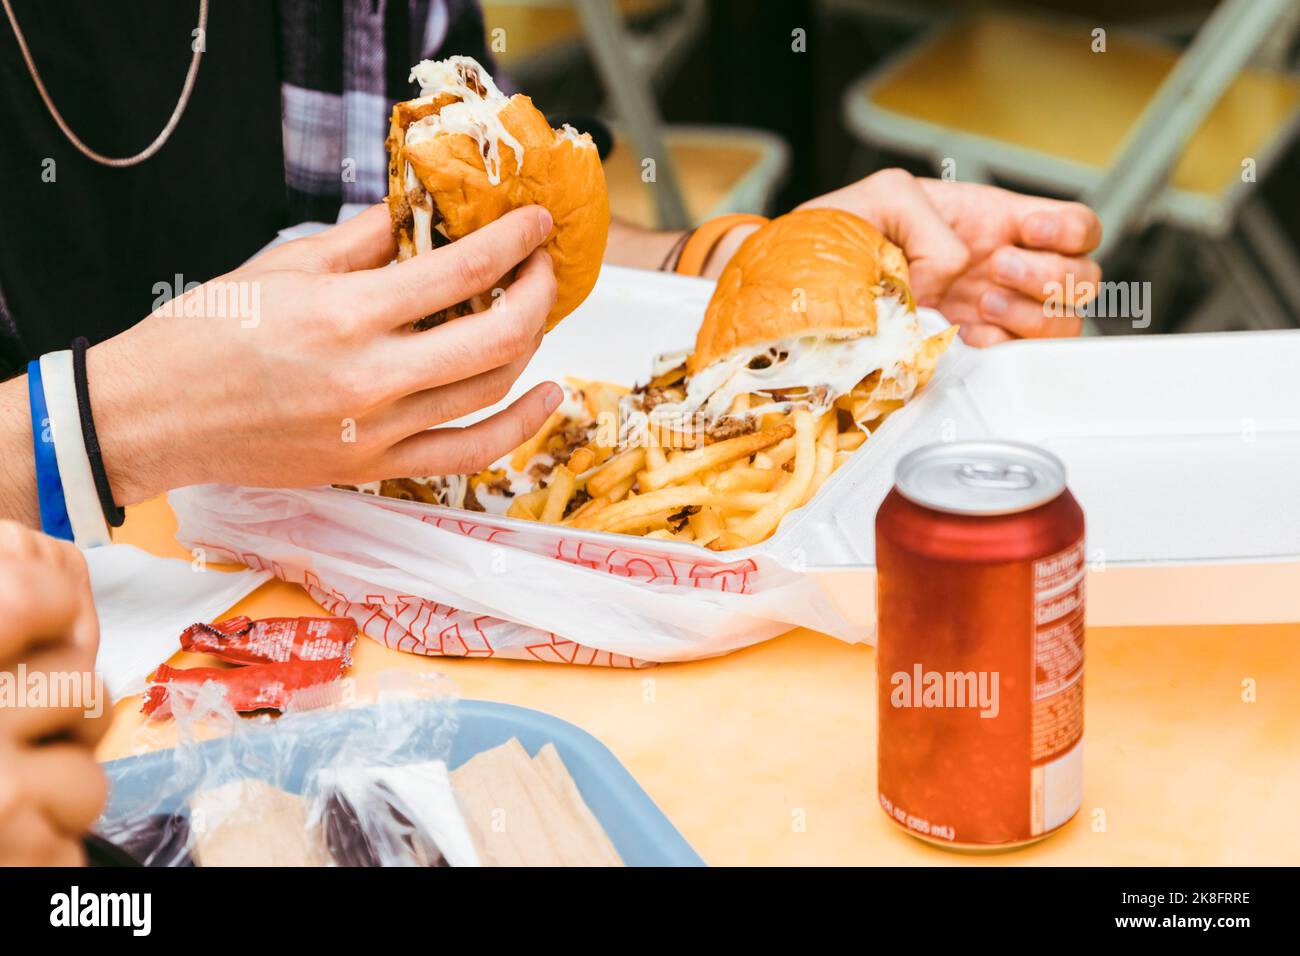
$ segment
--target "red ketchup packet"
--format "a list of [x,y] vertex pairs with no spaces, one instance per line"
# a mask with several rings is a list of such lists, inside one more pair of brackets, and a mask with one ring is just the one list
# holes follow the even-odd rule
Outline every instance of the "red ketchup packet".
[[352,648],[357,638],[358,628],[351,618],[318,617],[270,618],[254,621],[244,615],[215,624],[195,623],[179,636],[183,650],[210,654],[230,663],[245,664],[342,659],[350,665]]
[[169,713],[168,688],[171,684],[202,684],[211,680],[225,687],[228,701],[235,711],[244,712],[266,709],[282,710],[292,692],[337,680],[350,662],[342,658],[315,661],[294,660],[285,662],[256,664],[233,668],[200,667],[183,669],[161,664],[152,676],[142,709],[143,714]]

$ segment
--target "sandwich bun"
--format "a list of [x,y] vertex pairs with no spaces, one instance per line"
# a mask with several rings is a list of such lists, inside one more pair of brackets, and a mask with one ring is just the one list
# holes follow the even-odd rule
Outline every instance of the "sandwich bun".
[[607,190],[598,151],[590,137],[568,127],[554,130],[526,95],[500,95],[486,72],[471,58],[455,57],[439,63],[424,62],[413,71],[412,77],[420,80],[426,95],[394,107],[388,144],[390,153],[388,202],[399,244],[399,259],[415,254],[424,243],[417,231],[429,222],[441,235],[432,237],[434,244],[463,237],[516,208],[536,204],[549,210],[555,225],[542,246],[551,259],[557,286],[557,301],[545,320],[547,332],[586,298],[596,282],[606,245],[610,218]]
[[687,372],[692,375],[737,351],[799,335],[846,339],[877,334],[877,299],[894,298],[912,308],[908,268],[904,254],[865,219],[840,209],[819,208],[794,211],[770,221],[747,238],[722,271],[697,336],[695,349],[687,361]]

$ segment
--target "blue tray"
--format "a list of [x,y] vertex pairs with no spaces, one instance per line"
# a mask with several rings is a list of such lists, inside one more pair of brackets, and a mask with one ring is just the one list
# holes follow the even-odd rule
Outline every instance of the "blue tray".
[[[704,866],[704,862],[612,753],[594,737],[572,724],[542,712],[509,704],[465,699],[457,704],[459,727],[452,746],[451,765],[457,767],[480,752],[517,738],[531,756],[547,743],[554,744],[583,797],[628,866]],[[162,751],[104,763],[104,769],[112,786],[106,817],[112,818],[121,806],[133,804],[143,797],[142,791],[157,793],[166,790],[165,779],[172,771],[172,751]],[[286,783],[292,790],[302,786],[302,771],[288,773]],[[184,808],[158,806],[160,811],[175,812]]]
[[474,700],[459,702],[460,727],[452,746],[451,763],[455,768],[476,754],[516,738],[532,756],[547,743],[553,743],[586,802],[614,844],[625,863],[630,866],[704,866],[704,862],[610,750],[591,735],[577,726],[543,712],[508,704]]

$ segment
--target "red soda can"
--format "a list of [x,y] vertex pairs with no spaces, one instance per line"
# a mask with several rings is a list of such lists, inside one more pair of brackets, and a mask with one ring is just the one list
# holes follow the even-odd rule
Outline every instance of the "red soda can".
[[1066,486],[1064,465],[1053,454],[1029,445],[998,440],[934,444],[911,451],[898,462],[895,484],[876,516],[876,555],[878,570],[878,793],[885,814],[912,835],[942,846],[966,850],[1002,850],[1042,839],[1072,819],[1082,803],[1084,616],[1084,515]]

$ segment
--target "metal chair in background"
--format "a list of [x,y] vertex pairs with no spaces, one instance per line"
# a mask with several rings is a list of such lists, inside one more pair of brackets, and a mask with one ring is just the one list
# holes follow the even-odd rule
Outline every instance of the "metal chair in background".
[[[681,229],[723,212],[764,211],[788,167],[788,150],[781,138],[761,130],[732,127],[675,126],[662,123],[655,94],[687,53],[706,21],[704,0],[516,0],[508,3],[485,2],[485,22],[491,42],[493,29],[504,29],[507,42],[503,63],[517,80],[571,68],[585,49],[597,70],[614,123],[615,147],[605,164],[612,211],[617,217],[640,225]],[[650,27],[632,33],[626,24],[629,19],[650,20]]]
[[1254,188],[1294,139],[1300,120],[1300,78],[1275,69],[1249,68],[1250,59],[1267,43],[1275,52],[1297,25],[1298,7],[1290,0],[1225,0],[1208,17],[1189,46],[1180,51],[1161,41],[1110,29],[1098,51],[1094,24],[990,13],[943,23],[848,87],[842,105],[849,130],[866,142],[930,159],[939,171],[970,182],[999,179],[1083,199],[1099,211],[1106,230],[1101,256],[1110,255],[1123,235],[1151,223],[1167,224],[1197,237],[1206,262],[1220,277],[1214,292],[1186,325],[1207,328],[1232,307],[1247,328],[1300,325],[1300,262]]

